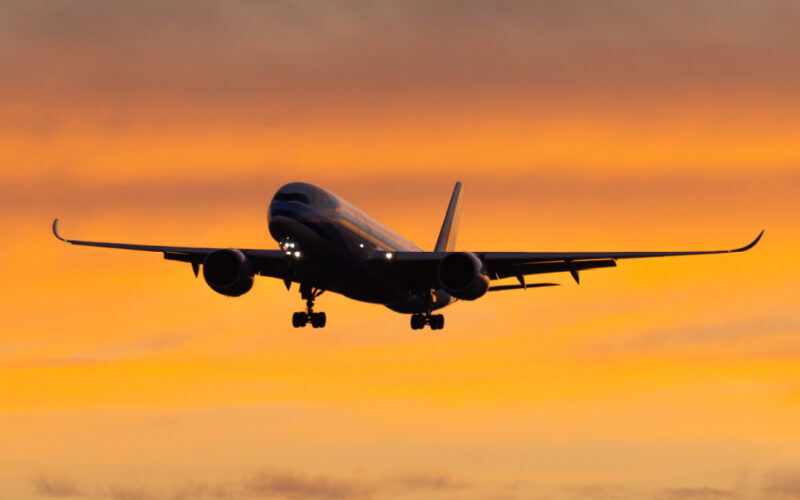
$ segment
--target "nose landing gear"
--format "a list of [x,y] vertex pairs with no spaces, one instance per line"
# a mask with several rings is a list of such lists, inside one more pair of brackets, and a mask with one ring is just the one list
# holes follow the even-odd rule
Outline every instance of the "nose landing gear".
[[310,321],[312,328],[323,328],[326,324],[326,316],[324,312],[314,313],[313,308],[315,298],[322,294],[324,290],[305,285],[300,286],[301,297],[306,301],[306,311],[295,312],[292,317],[292,324],[294,328],[305,327]]

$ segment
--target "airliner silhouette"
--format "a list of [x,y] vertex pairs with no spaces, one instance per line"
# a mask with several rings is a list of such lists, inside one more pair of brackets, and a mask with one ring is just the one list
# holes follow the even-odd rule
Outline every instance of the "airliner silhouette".
[[[56,237],[70,244],[163,253],[165,259],[190,263],[196,277],[202,265],[203,276],[210,288],[223,295],[237,297],[251,290],[255,275],[268,276],[283,280],[288,291],[294,281],[298,283],[301,296],[306,302],[306,311],[293,313],[293,327],[304,327],[309,323],[315,328],[326,326],[326,314],[313,311],[315,299],[325,291],[335,292],[355,300],[384,305],[395,312],[410,314],[411,328],[416,330],[428,325],[435,331],[444,327],[444,315],[432,313],[458,300],[476,300],[488,292],[552,286],[556,283],[527,283],[524,276],[568,271],[579,284],[579,271],[616,266],[619,259],[745,252],[757,244],[764,231],[746,246],[730,250],[649,252],[512,252],[454,251],[463,193],[461,182],[456,183],[434,250],[425,251],[373,219],[350,203],[321,187],[301,182],[292,182],[281,187],[271,200],[268,211],[268,231],[279,244],[280,250],[162,246],[71,240],[58,234],[58,219],[54,220],[52,230]],[[492,285],[492,281],[515,277],[516,282]]]

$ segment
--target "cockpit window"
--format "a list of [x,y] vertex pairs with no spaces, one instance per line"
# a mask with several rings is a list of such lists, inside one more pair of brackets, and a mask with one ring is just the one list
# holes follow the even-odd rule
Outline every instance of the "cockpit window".
[[305,204],[310,204],[310,198],[304,194],[298,193],[277,193],[274,198],[277,201],[296,201]]

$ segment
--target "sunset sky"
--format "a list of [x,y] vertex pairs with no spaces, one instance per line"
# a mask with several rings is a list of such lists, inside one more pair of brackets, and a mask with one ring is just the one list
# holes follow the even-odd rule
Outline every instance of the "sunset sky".
[[[800,498],[800,3],[792,0],[603,1],[194,1],[6,0],[0,3],[0,277],[0,499],[72,498],[129,500],[246,499],[645,499],[664,500]],[[407,316],[326,293],[316,303],[329,317],[325,330],[291,328],[291,313],[304,307],[295,287],[289,294],[280,281],[260,277],[251,292],[235,300],[216,294],[183,263],[164,261],[159,255],[68,246],[53,239],[49,225],[57,215],[66,237],[174,245],[276,248],[266,229],[266,206],[277,188],[295,179],[325,186],[425,249],[432,249],[455,180],[463,181],[465,192],[457,250],[707,250],[741,246],[766,229],[762,242],[747,254],[624,261],[615,269],[586,271],[577,286],[568,275],[547,275],[563,287],[497,293],[445,309],[445,330],[411,332]]]

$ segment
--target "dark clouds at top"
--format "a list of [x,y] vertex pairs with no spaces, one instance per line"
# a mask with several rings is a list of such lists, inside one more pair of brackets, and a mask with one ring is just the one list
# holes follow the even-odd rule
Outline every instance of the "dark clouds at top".
[[762,2],[732,0],[647,2],[612,0],[602,2],[569,0],[557,2],[406,1],[402,2],[253,1],[211,2],[88,1],[4,2],[0,9],[0,62],[6,75],[0,85],[0,103],[21,121],[36,103],[52,110],[91,106],[95,112],[148,112],[149,108],[165,121],[178,111],[194,116],[204,110],[275,118],[329,112],[379,113],[391,107],[466,106],[476,102],[518,102],[545,106],[568,103],[577,109],[589,102],[640,97],[655,100],[682,95],[744,94],[756,100],[790,95],[800,82],[800,60],[794,53],[800,42],[800,3],[777,0]]

